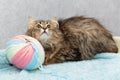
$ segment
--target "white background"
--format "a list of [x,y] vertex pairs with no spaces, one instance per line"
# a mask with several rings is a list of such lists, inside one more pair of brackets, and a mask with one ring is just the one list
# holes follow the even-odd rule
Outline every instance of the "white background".
[[24,34],[27,28],[27,24],[28,16],[32,16],[36,18],[37,19],[48,19],[53,16],[55,16],[59,18],[65,18],[77,15],[82,15],[92,17],[94,17],[100,21],[108,30],[112,32],[113,35],[120,36],[120,0],[0,0],[0,48],[5,48],[5,43],[12,37],[17,35]]

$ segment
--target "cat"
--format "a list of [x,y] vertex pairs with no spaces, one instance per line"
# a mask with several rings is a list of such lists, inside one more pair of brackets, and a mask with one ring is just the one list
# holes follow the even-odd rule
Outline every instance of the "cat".
[[41,43],[44,48],[45,52],[45,58],[44,65],[50,64],[59,63],[67,61],[74,61],[87,60],[91,59],[98,53],[106,52],[117,53],[118,49],[112,37],[112,34],[105,28],[95,19],[81,16],[77,16],[73,17],[61,20],[57,20],[57,18],[53,18],[48,20],[36,20],[30,17],[28,23],[28,28],[26,34],[27,35],[35,38]]

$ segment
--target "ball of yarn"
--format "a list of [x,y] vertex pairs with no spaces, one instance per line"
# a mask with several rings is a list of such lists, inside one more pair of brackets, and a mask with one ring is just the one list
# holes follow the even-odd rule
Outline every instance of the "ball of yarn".
[[43,61],[44,63],[45,54],[44,50],[41,44],[35,39],[31,37],[24,35],[20,35],[18,36],[17,36],[13,38],[9,41],[8,42],[6,46],[6,56],[9,62],[15,66],[16,67],[20,69],[31,70],[39,68],[41,65],[42,67]]

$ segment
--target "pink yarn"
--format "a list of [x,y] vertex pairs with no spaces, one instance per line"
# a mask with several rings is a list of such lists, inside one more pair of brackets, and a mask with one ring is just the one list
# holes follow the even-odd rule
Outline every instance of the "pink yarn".
[[32,58],[34,51],[32,47],[31,48],[31,44],[29,44],[25,46],[15,54],[11,61],[13,65],[14,64],[16,67],[20,68],[24,68],[24,66],[28,65],[28,64]]

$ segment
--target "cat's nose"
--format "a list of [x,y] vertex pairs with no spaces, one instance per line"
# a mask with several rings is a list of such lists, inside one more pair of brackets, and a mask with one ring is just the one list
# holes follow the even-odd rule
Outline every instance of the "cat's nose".
[[45,30],[48,28],[43,28]]
[[43,33],[46,33],[45,29]]

